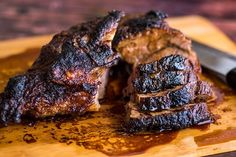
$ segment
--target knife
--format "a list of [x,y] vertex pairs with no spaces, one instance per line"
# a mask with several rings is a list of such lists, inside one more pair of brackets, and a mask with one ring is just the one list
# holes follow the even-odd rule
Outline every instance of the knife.
[[192,47],[194,51],[196,51],[197,54],[200,61],[200,64],[205,68],[216,74],[219,78],[225,82],[232,88],[236,89],[236,56],[230,55],[230,53],[225,52],[212,47],[206,45],[201,43],[194,40],[192,40]]

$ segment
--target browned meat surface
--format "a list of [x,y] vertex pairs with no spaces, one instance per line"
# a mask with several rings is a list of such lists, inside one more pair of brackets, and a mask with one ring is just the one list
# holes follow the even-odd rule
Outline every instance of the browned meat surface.
[[194,125],[199,125],[212,122],[212,118],[207,106],[206,102],[212,100],[214,96],[211,87],[207,82],[201,81],[199,76],[201,69],[196,53],[191,48],[191,40],[184,36],[184,34],[177,30],[170,27],[164,19],[168,16],[166,14],[158,11],[150,11],[144,15],[128,18],[122,21],[118,28],[113,41],[113,49],[119,52],[124,60],[133,65],[133,71],[128,81],[128,85],[125,91],[126,96],[130,98],[130,101],[126,104],[127,112],[127,117],[126,122],[127,130],[132,132],[142,130],[146,131],[153,130],[157,131],[172,130],[184,128]]
[[200,81],[198,82],[192,82],[181,86],[177,86],[171,89],[160,92],[155,93],[139,94],[136,93],[134,96],[134,100],[137,104],[140,109],[140,110],[149,111],[159,111],[166,110],[177,107],[190,104],[191,103],[199,102],[211,99],[213,97],[213,93],[211,88],[207,82]]
[[57,114],[69,114],[74,113],[79,115],[88,110],[93,110],[99,108],[98,97],[102,97],[105,88],[107,72],[111,66],[116,64],[119,58],[119,54],[113,51],[112,52],[111,43],[120,19],[123,15],[123,13],[119,11],[112,11],[107,16],[84,23],[75,26],[54,36],[50,42],[41,49],[41,54],[29,70],[25,73],[14,77],[10,79],[1,97],[0,108],[0,119],[1,123],[6,124],[10,122],[20,122],[23,115],[29,115],[38,118],[48,116],[53,116]]
[[161,59],[162,57],[167,56],[173,54],[180,54],[188,58],[193,64],[196,71],[200,71],[199,63],[196,55],[191,48],[191,40],[184,36],[184,34],[177,30],[172,28],[166,23],[164,19],[167,18],[167,14],[157,11],[150,11],[144,15],[126,19],[120,25],[114,38],[113,43],[113,47],[116,51],[120,52],[124,60],[131,64],[145,63],[150,62]]
[[208,109],[207,102],[211,101],[215,97],[210,84],[201,80],[199,76],[201,71],[197,56],[191,48],[191,40],[186,37],[179,31],[172,28],[165,22],[166,14],[158,11],[151,11],[142,16],[124,18],[118,25],[123,13],[119,11],[112,11],[107,16],[84,23],[75,26],[54,36],[52,40],[41,49],[41,54],[28,71],[23,74],[14,77],[9,80],[4,92],[0,94],[0,123],[7,124],[10,122],[20,122],[23,116],[30,116],[38,118],[60,114],[75,114],[80,115],[87,111],[97,110],[99,107],[98,99],[104,97],[106,89],[106,97],[120,99],[122,90],[125,86],[125,97],[128,97],[129,101],[126,105],[127,116],[126,121],[126,127],[129,132],[154,130],[159,132],[167,130],[172,130],[185,128],[194,125],[200,125],[212,122],[212,116]]
[[168,130],[176,130],[186,128],[195,125],[201,125],[211,123],[213,120],[206,103],[201,103],[191,104],[174,109],[171,109],[159,112],[140,112],[136,105],[131,102],[129,102],[126,107],[127,107],[127,120],[126,127],[128,132],[147,131],[155,131],[160,132]]
[[214,98],[214,95],[210,85],[206,82],[200,80],[197,73],[195,72],[188,59],[180,55],[172,55],[161,58],[159,61],[143,64],[138,64],[135,68],[132,75],[129,79],[129,85],[127,88],[127,92],[130,96],[130,100],[127,104],[127,116],[126,123],[127,131],[133,132],[142,130],[147,131],[154,130],[159,131],[179,129],[195,125],[199,125],[212,122],[211,114],[208,110],[206,102],[208,102]]
[[180,56],[181,55],[171,55],[167,57],[163,57],[162,59],[148,63],[143,63],[138,65],[134,67],[133,73],[131,75],[129,79],[128,88],[128,93],[136,92],[140,93],[144,93],[157,92],[165,89],[169,89],[173,87],[186,84],[190,82],[194,82],[198,79],[198,75],[193,71],[193,66],[189,60]]

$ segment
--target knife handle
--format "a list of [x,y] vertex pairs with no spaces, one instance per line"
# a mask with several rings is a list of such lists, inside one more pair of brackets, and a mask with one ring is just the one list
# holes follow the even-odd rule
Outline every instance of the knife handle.
[[233,88],[234,89],[236,89],[236,68],[235,68],[231,70],[230,70],[226,76],[226,80],[229,86]]

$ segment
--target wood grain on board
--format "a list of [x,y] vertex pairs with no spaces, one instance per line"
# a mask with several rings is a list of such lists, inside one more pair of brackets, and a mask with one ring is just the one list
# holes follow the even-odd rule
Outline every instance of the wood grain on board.
[[98,15],[103,15],[108,11],[115,9],[122,10],[128,13],[134,14],[137,13],[142,13],[152,9],[157,10],[161,10],[167,13],[172,17],[175,16],[198,15],[205,17],[211,21],[232,39],[236,42],[236,0],[162,0],[129,0],[131,1],[123,0],[116,1],[104,0],[94,0],[90,1],[86,0],[71,0],[67,1],[63,0],[24,0],[1,0],[0,11],[0,40],[21,37],[49,34],[65,29],[78,22],[90,19]]

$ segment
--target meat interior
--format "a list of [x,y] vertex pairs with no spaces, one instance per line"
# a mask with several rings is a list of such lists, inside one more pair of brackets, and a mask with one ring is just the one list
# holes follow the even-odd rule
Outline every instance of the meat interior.
[[153,12],[151,11],[146,14],[135,18],[127,19],[119,26],[113,43],[113,48],[119,52],[125,61],[133,65],[142,63],[146,63],[154,61],[173,54],[179,54],[187,58],[191,61],[195,68],[196,72],[200,72],[200,67],[198,59],[196,54],[191,48],[191,40],[188,38],[180,31],[170,27],[163,19],[167,17],[164,13],[158,12]]
[[[128,39],[125,39],[120,42],[117,48],[117,51],[120,52],[126,61],[132,64],[145,62],[146,59],[150,59],[149,61],[151,62],[152,57],[149,57],[155,53],[159,54],[159,51],[169,48],[177,49],[173,51],[165,51],[169,53],[164,53],[161,55],[159,59],[165,56],[171,55],[172,54],[176,54],[175,51],[180,51],[184,54],[189,55],[189,53],[191,53],[191,49],[190,44],[191,46],[191,41],[185,37],[182,33],[176,30],[168,30],[155,28],[153,29],[141,32],[134,36],[132,36]],[[190,54],[193,58],[193,61],[197,61],[196,55],[195,54]],[[153,58],[154,62],[155,58]]]

